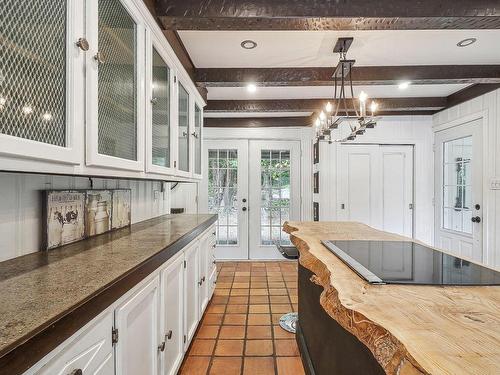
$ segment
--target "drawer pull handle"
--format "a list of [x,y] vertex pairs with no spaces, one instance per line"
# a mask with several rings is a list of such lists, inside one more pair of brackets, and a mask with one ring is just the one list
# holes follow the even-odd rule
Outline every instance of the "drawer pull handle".
[[172,338],[172,334],[173,334],[172,330],[169,330],[165,336],[166,339],[170,340]]
[[158,349],[161,353],[162,352],[165,350],[166,344],[164,340],[158,347]]

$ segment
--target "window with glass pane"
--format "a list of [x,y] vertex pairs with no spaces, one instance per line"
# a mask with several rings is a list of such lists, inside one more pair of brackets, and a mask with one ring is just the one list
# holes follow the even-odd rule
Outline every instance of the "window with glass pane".
[[261,212],[260,216],[261,220],[261,245],[271,245],[277,242],[286,245],[290,244],[289,235],[282,231],[282,226],[285,221],[289,220],[290,210],[290,150],[261,150]]
[[209,166],[208,175],[208,204],[209,212],[218,214],[218,220],[216,224],[217,232],[217,244],[222,245],[234,245],[238,244],[238,219],[237,196],[237,182],[238,160],[237,150],[225,149],[209,150],[209,157],[208,162]]
[[201,137],[202,117],[202,112],[198,105],[195,105],[195,173],[197,174],[201,174]]
[[178,143],[179,153],[179,170],[184,171],[189,171],[189,95],[186,89],[179,83],[179,101],[178,105],[179,113],[179,139]]
[[99,64],[98,77],[98,153],[130,160],[137,160],[137,97],[136,58],[137,54],[136,37],[136,24],[119,0],[99,0],[98,5],[98,43],[100,56],[102,60]]
[[443,145],[443,183],[442,190],[443,228],[459,232],[470,234],[472,233],[472,224],[471,220],[472,216],[472,170],[472,136],[445,142]]
[[40,1],[1,1],[0,10],[0,133],[12,136],[59,146],[66,146],[66,33],[67,11],[66,0]]
[[164,167],[170,167],[170,76],[169,78],[170,71],[168,66],[154,47],[153,47],[152,87],[152,164]]

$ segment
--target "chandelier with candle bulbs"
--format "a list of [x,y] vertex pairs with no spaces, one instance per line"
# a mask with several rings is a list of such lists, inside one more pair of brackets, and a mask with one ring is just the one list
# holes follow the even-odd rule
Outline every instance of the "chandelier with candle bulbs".
[[370,105],[370,113],[367,115],[367,107],[368,95],[362,91],[357,100],[354,95],[352,80],[352,70],[355,60],[347,60],[346,55],[348,50],[353,41],[353,38],[339,38],[334,48],[334,52],[339,53],[340,59],[332,77],[334,81],[334,97],[332,102],[328,102],[315,120],[316,136],[318,140],[326,140],[330,143],[335,142],[344,142],[354,140],[358,136],[363,135],[367,129],[375,128],[377,121],[375,115],[378,108],[378,103],[372,101]]

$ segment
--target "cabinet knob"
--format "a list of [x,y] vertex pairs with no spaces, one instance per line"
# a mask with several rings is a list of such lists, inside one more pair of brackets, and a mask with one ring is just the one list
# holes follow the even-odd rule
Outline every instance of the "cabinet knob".
[[192,136],[196,138],[198,138],[198,134],[195,132],[194,132],[190,134],[192,135]]
[[155,97],[150,100],[151,104],[156,105],[158,102],[158,98]]
[[172,338],[172,334],[173,334],[172,330],[169,330],[165,336],[166,339],[170,340]]
[[481,222],[481,218],[478,216],[474,217],[473,218],[472,216],[471,221],[475,223],[479,223]]
[[94,59],[100,64],[104,64],[105,62],[105,60],[102,52],[98,51],[94,56]]
[[83,371],[80,369],[76,369],[74,370],[70,373],[68,374],[71,375],[83,375]]
[[216,246],[215,243],[214,245],[213,243],[212,248],[214,248],[215,250]]
[[86,38],[80,37],[75,44],[83,51],[88,51],[89,49],[89,44]]
[[164,340],[158,347],[158,349],[161,353],[162,352],[165,350],[166,344]]

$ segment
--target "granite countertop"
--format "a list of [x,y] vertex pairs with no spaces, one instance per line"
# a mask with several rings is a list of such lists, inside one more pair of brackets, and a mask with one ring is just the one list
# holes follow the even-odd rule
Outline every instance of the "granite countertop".
[[366,225],[353,222],[285,222],[285,231],[291,234],[291,240],[300,252],[300,264],[314,273],[310,281],[323,287],[319,303],[330,316],[365,345],[388,374],[500,374],[500,286],[463,286],[371,285],[361,278],[337,257],[321,244],[321,240],[364,240],[413,241],[408,238],[374,229]]
[[[199,234],[216,220],[216,215],[195,215],[182,214],[163,216],[132,225],[132,226],[46,252],[34,253],[0,263],[0,358],[42,331],[62,317],[90,300],[104,290],[149,261],[160,253],[166,259],[187,244],[188,234]],[[173,249],[172,254],[164,255],[169,249]]]

